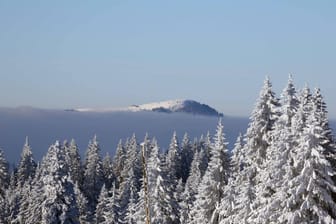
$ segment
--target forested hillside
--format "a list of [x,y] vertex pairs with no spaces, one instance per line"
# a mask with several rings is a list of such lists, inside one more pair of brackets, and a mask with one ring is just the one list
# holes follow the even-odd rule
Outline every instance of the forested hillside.
[[327,108],[319,88],[312,90],[307,86],[297,91],[290,76],[286,86],[278,99],[273,91],[271,82],[267,77],[252,112],[247,130],[238,136],[233,149],[229,149],[225,134],[225,124],[220,117],[214,137],[207,133],[197,139],[190,139],[187,133],[182,139],[173,132],[168,150],[162,150],[156,140],[147,135],[139,139],[134,135],[119,143],[113,158],[108,154],[102,155],[97,136],[90,141],[84,157],[80,155],[76,141],[72,140],[63,142],[55,141],[40,162],[34,160],[32,149],[27,138],[23,148],[19,162],[14,170],[10,171],[4,153],[0,149],[0,223],[54,224],[63,223],[114,223],[137,224],[143,223],[162,224],[203,224],[280,223],[319,223],[323,224],[336,223],[336,149],[334,137],[328,121]]

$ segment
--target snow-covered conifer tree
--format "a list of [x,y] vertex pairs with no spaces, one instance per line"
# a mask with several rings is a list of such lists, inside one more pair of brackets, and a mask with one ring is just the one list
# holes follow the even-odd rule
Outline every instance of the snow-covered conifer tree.
[[123,169],[121,173],[121,178],[122,182],[120,183],[118,191],[119,199],[120,204],[121,216],[124,217],[127,209],[130,198],[130,191],[131,186],[135,187],[138,191],[140,188],[140,180],[142,175],[141,160],[141,155],[137,141],[135,135],[133,135],[128,144],[125,148],[126,152],[126,157]]
[[198,191],[194,205],[192,209],[190,219],[191,217],[190,223],[210,223],[214,224],[218,223],[219,213],[219,207],[223,193],[224,186],[227,185],[229,176],[229,158],[226,146],[222,123],[220,118],[218,125],[214,141],[213,147],[211,151],[211,156],[208,167],[204,176],[199,186]]
[[240,171],[241,171],[244,169],[245,161],[244,143],[243,138],[243,136],[240,132],[239,134],[236,141],[236,142],[232,151],[231,162],[231,169],[232,171],[231,176],[234,177],[238,175],[239,175]]
[[280,113],[283,121],[281,122],[285,122],[287,127],[291,127],[292,123],[292,119],[294,115],[295,115],[299,105],[299,101],[296,94],[296,89],[295,89],[291,75],[290,74],[287,85],[283,91],[281,95],[280,102],[281,107],[280,108]]
[[188,177],[190,168],[193,158],[194,151],[193,151],[188,134],[186,132],[185,134],[182,141],[181,160],[181,176],[183,183],[185,183]]
[[[68,168],[65,161],[65,153],[58,141],[50,147],[47,154],[44,158],[41,165],[41,169],[39,177],[39,184],[41,184],[41,189],[35,188],[34,194],[40,193],[38,197],[41,204],[35,208],[39,209],[29,215],[33,215],[39,212],[41,214],[36,217],[40,217],[40,220],[36,220],[36,223],[47,223],[51,224],[62,223],[79,223],[78,219],[79,215],[74,190],[74,186],[68,174]],[[34,198],[32,197],[32,202],[34,202]]]
[[278,200],[279,194],[275,194],[280,188],[284,181],[284,178],[289,170],[289,164],[291,160],[291,151],[295,145],[295,141],[292,132],[292,125],[299,107],[299,101],[297,100],[296,91],[291,76],[290,76],[287,85],[283,91],[280,98],[281,105],[279,108],[279,116],[273,126],[273,130],[270,131],[271,135],[271,140],[269,147],[267,148],[266,161],[264,161],[263,168],[259,172],[259,182],[256,186],[256,191],[257,197],[254,205],[254,209],[250,216],[250,220],[262,223],[273,222],[277,220],[277,213],[281,210],[279,204],[280,201]]
[[182,202],[180,203],[181,211],[180,219],[180,223],[187,223],[188,217],[189,214],[193,204],[196,199],[196,195],[197,193],[198,187],[201,181],[201,173],[200,166],[202,162],[200,156],[201,152],[196,151],[192,162],[189,176],[186,182],[184,191],[182,195]]
[[120,182],[122,182],[121,177],[121,173],[124,167],[125,160],[126,158],[126,154],[125,149],[123,145],[121,140],[120,140],[117,147],[114,158],[113,159],[113,172],[115,176],[115,182],[116,188],[120,188],[119,187]]
[[165,223],[170,224],[179,222],[178,211],[178,205],[174,196],[172,186],[170,183],[167,183],[166,175],[167,175],[165,167],[161,162],[159,155],[159,149],[156,145],[152,150],[151,156],[149,158],[147,167],[148,173],[148,190],[150,193],[149,197],[149,201],[150,215],[151,223]]
[[174,132],[168,149],[166,157],[166,161],[167,169],[170,170],[172,178],[173,177],[175,177],[175,181],[176,180],[180,179],[182,174],[181,167],[181,154],[178,140],[176,132]]
[[[148,194],[146,194],[145,183],[143,178],[141,182],[141,187],[139,192],[138,193],[138,198],[137,202],[135,206],[134,220],[136,220],[136,223],[139,224],[145,224],[147,220],[150,221],[149,204],[148,198]],[[131,218],[126,215],[127,220],[129,220]],[[149,214],[147,216],[147,210]]]
[[121,221],[126,224],[136,224],[137,222],[136,216],[137,210],[137,204],[138,198],[135,186],[131,185],[130,188],[130,194],[129,201],[125,215],[125,217],[120,218],[124,220]]
[[104,183],[103,174],[102,161],[100,155],[100,148],[96,136],[94,136],[93,140],[89,142],[88,148],[86,154],[86,160],[84,166],[85,166],[84,171],[83,192],[88,200],[88,211],[91,215],[91,219],[93,216],[100,192],[102,187]]
[[[287,198],[284,198],[285,209],[280,219],[284,223],[322,223],[324,224],[336,222],[336,204],[332,197],[332,196],[336,191],[336,187],[331,177],[335,175],[335,170],[327,159],[326,156],[326,149],[322,146],[327,138],[321,125],[321,124],[313,112],[307,119],[306,127],[303,130],[302,136],[300,139],[298,147],[295,148],[295,156],[293,162],[294,173],[295,175],[289,182],[290,189],[287,191],[290,193]],[[314,104],[313,108],[317,106]]]
[[103,215],[105,213],[103,212],[108,212],[107,209],[107,205],[110,197],[108,189],[103,185],[101,192],[99,196],[97,205],[95,215],[95,223],[97,223],[98,224],[103,222],[106,221]]
[[5,196],[5,191],[7,188],[9,184],[9,173],[8,168],[9,170],[8,163],[4,156],[3,150],[1,148],[0,151],[0,196]]
[[79,222],[82,224],[89,224],[88,217],[88,201],[84,195],[81,191],[78,185],[79,184],[75,184],[74,189],[74,191],[76,199],[78,209],[79,213]]
[[28,179],[32,179],[35,175],[35,172],[37,165],[33,158],[33,156],[31,148],[29,144],[28,137],[26,137],[26,139],[21,155],[21,157],[17,170],[16,178],[17,176],[17,182],[18,186],[22,186]]
[[247,147],[246,153],[247,159],[249,163],[253,164],[259,168],[266,159],[267,149],[270,144],[271,130],[273,130],[275,121],[277,120],[279,114],[278,110],[279,104],[278,100],[275,96],[275,94],[272,90],[272,84],[267,76],[254,109],[252,113],[251,120],[248,127],[246,137],[246,143],[245,147]]
[[110,156],[108,152],[103,159],[102,163],[103,169],[104,182],[105,186],[107,189],[111,189],[113,183],[115,178],[114,176],[113,169],[113,165],[111,156]]
[[78,186],[81,187],[83,182],[83,168],[81,162],[81,158],[80,156],[78,147],[74,139],[72,139],[69,145],[65,144],[66,162],[69,168],[69,172],[73,182],[76,183],[78,183]]
[[117,224],[121,223],[121,222],[119,218],[119,214],[120,206],[119,208],[118,198],[119,198],[117,189],[116,189],[114,184],[113,184],[110,192],[111,196],[108,199],[106,210],[103,212],[103,216],[105,220],[100,224]]
[[[315,106],[315,110],[314,111],[317,122],[319,122],[320,126],[322,127],[324,136],[325,136],[325,140],[322,144],[322,146],[326,149],[327,157],[327,158],[334,168],[336,165],[336,144],[334,139],[333,132],[329,125],[328,114],[326,103],[324,101],[323,97],[319,88],[316,88],[312,98],[313,102]],[[335,178],[335,184],[336,182],[336,176]]]

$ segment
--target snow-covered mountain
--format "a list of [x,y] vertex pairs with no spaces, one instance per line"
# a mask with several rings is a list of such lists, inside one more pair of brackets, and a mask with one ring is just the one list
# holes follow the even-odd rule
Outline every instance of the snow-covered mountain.
[[151,103],[139,105],[134,105],[124,108],[120,108],[116,109],[114,108],[104,109],[100,109],[82,108],[76,109],[73,111],[84,112],[102,112],[123,111],[129,111],[133,112],[148,111],[171,113],[177,112],[181,113],[185,113],[197,115],[216,116],[223,116],[217,110],[205,104],[202,104],[196,101],[192,100],[186,100],[181,99],[177,100],[170,100],[161,102]]

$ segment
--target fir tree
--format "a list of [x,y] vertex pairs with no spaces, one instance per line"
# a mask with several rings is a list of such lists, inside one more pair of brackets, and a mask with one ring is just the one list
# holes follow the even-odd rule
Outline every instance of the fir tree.
[[[43,188],[39,189],[35,188],[34,193],[40,193],[39,200],[41,204],[35,208],[39,209],[30,214],[32,215],[36,212],[40,212],[39,219],[36,223],[79,223],[78,218],[79,217],[77,205],[74,192],[74,186],[68,174],[68,168],[65,162],[65,154],[59,142],[57,142],[50,147],[42,162],[39,182]],[[32,197],[32,202],[34,202],[34,197]]]
[[91,215],[92,219],[97,204],[99,195],[102,187],[104,183],[103,174],[102,161],[100,155],[100,148],[96,136],[94,136],[93,140],[89,142],[88,148],[86,153],[86,157],[84,173],[83,192],[85,196],[88,200],[88,211]]
[[269,131],[272,135],[270,144],[267,149],[266,160],[263,165],[263,169],[259,171],[258,175],[259,183],[256,187],[257,198],[254,204],[254,209],[250,216],[250,220],[255,220],[253,221],[262,223],[273,222],[277,220],[277,211],[279,206],[277,198],[280,194],[275,194],[283,183],[284,181],[284,177],[289,170],[288,166],[291,160],[291,151],[295,145],[295,143],[292,132],[293,119],[297,112],[298,111],[299,103],[296,96],[296,92],[291,77],[289,77],[288,83],[283,92],[280,99],[281,105],[279,108],[279,115],[273,126],[273,130]]
[[137,215],[137,203],[138,201],[137,190],[135,186],[131,185],[130,188],[130,194],[129,201],[125,215],[124,219],[122,221],[123,223],[128,224],[136,224],[137,222],[136,213]]
[[121,216],[124,217],[127,209],[130,198],[130,196],[131,186],[135,187],[137,190],[140,189],[140,180],[142,171],[141,168],[141,154],[135,135],[133,135],[129,143],[125,148],[126,148],[126,160],[125,160],[123,169],[121,173],[122,179],[121,177],[122,182],[121,182],[118,190],[119,200],[120,204]]
[[306,222],[321,223],[334,223],[336,220],[336,206],[335,202],[332,198],[332,194],[336,192],[336,187],[330,176],[335,174],[335,170],[330,164],[325,155],[326,149],[322,146],[326,138],[327,138],[320,123],[313,112],[307,119],[307,126],[303,129],[303,133],[298,145],[295,149],[295,155],[293,167],[296,171],[296,176],[289,181],[290,191],[289,189],[290,194],[288,198],[286,198],[286,211],[280,220],[290,223],[302,223]]
[[33,154],[31,148],[29,144],[28,137],[26,137],[26,139],[21,155],[21,157],[17,170],[16,178],[17,176],[17,182],[18,186],[23,186],[23,185],[27,180],[32,179],[34,178],[37,165],[33,158]]
[[196,151],[192,162],[189,176],[186,182],[184,191],[182,195],[182,199],[184,199],[180,202],[181,212],[180,219],[180,223],[186,223],[188,219],[188,216],[195,200],[196,200],[196,196],[198,187],[201,181],[201,173],[200,166],[202,162],[200,156],[201,152]]
[[79,184],[75,184],[74,189],[74,191],[76,199],[78,209],[79,213],[79,222],[82,224],[87,224],[89,223],[88,216],[88,201],[84,195],[81,191],[78,185]]
[[260,205],[255,200],[260,189],[263,185],[262,171],[266,169],[266,164],[268,152],[267,151],[272,142],[274,125],[279,116],[279,104],[278,100],[275,96],[275,94],[272,90],[272,85],[268,77],[266,79],[260,92],[258,100],[252,113],[251,120],[248,127],[245,140],[246,144],[242,150],[245,156],[244,168],[241,172],[239,176],[235,181],[236,188],[235,193],[235,207],[237,208],[244,209],[239,211],[235,208],[234,217],[229,218],[235,220],[237,216],[242,220],[248,220],[251,211],[257,208]]
[[119,184],[122,182],[121,178],[121,173],[124,168],[126,156],[126,154],[124,146],[122,145],[122,141],[120,140],[117,147],[115,155],[113,159],[113,172],[115,176],[115,180],[116,188],[119,188]]
[[210,223],[215,224],[219,222],[219,207],[223,193],[224,186],[228,184],[229,170],[229,159],[224,135],[223,130],[223,126],[220,119],[215,137],[213,148],[210,153],[212,153],[207,170],[199,186],[198,191],[194,205],[191,212],[191,218],[190,223]]
[[65,144],[65,152],[66,154],[65,159],[67,164],[69,168],[69,172],[72,180],[73,180],[74,183],[78,183],[78,186],[81,187],[83,183],[83,168],[81,162],[81,158],[80,156],[78,147],[74,139],[72,139],[69,145],[67,144]]
[[103,169],[103,174],[105,187],[108,189],[111,189],[113,183],[115,178],[114,176],[113,169],[112,159],[109,154],[108,152],[103,159],[102,163]]
[[183,183],[185,183],[188,177],[190,168],[193,158],[194,151],[193,151],[188,134],[186,132],[185,134],[182,141],[181,161],[181,176]]
[[95,222],[98,224],[103,222],[106,221],[103,215],[105,211],[106,213],[107,211],[107,206],[109,199],[110,196],[107,188],[103,185],[98,199],[98,203],[96,208],[95,217]]
[[8,168],[9,170],[8,163],[4,156],[3,150],[1,148],[0,151],[0,196],[4,197],[5,196],[5,192],[9,184],[9,173]]
[[105,187],[102,188],[102,192],[100,198],[100,203],[98,203],[97,209],[100,208],[101,210],[96,214],[97,218],[98,218],[97,223],[106,224],[117,224],[121,223],[118,217],[119,217],[118,210],[119,212],[118,199],[117,193],[114,183],[112,186],[111,192],[107,191]]
[[177,132],[174,132],[167,152],[166,159],[167,169],[170,170],[171,170],[171,176],[176,180],[180,179],[182,177],[181,171],[181,154],[178,139],[176,133]]
[[148,188],[151,193],[149,197],[150,215],[151,223],[166,223],[168,224],[179,223],[178,210],[178,205],[174,196],[172,186],[170,183],[166,183],[168,179],[163,178],[167,175],[167,171],[163,168],[168,166],[162,165],[159,155],[159,147],[154,147],[148,162]]

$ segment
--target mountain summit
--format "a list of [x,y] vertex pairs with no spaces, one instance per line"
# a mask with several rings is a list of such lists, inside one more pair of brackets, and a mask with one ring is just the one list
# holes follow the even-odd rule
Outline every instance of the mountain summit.
[[179,112],[197,115],[216,116],[221,116],[223,115],[213,108],[205,104],[202,104],[196,101],[192,100],[168,100],[170,101],[165,101],[156,103],[152,103],[140,105],[133,105],[128,108],[131,111],[148,111],[163,112],[168,113]]
[[168,113],[175,113],[177,112],[182,113],[186,113],[195,115],[216,116],[224,116],[215,109],[205,104],[202,104],[196,101],[192,100],[185,100],[181,99],[179,100],[171,100],[153,103],[144,104],[140,105],[133,105],[125,108],[113,109],[97,109],[83,108],[74,110],[72,111],[85,112],[102,112],[125,111],[129,111],[133,112],[148,111]]

